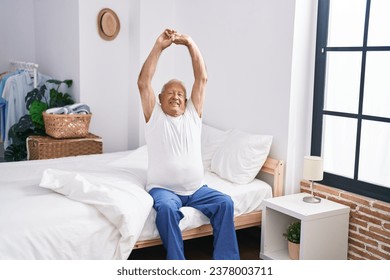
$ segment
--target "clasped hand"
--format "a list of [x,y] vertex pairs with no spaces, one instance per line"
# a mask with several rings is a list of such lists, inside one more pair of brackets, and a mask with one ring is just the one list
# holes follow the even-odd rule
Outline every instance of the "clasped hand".
[[190,41],[190,37],[187,35],[178,33],[178,32],[172,29],[165,29],[165,31],[161,34],[157,40],[157,43],[161,44],[162,48],[164,49],[168,47],[173,43],[177,45],[184,45],[188,46],[188,45]]

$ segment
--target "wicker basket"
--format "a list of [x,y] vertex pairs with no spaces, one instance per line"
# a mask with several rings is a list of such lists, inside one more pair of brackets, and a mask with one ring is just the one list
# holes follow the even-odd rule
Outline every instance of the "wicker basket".
[[46,112],[42,112],[45,125],[45,130],[47,134],[55,138],[77,138],[86,137],[89,132],[89,126],[92,114],[47,114]]
[[49,136],[31,136],[27,138],[28,160],[48,159],[82,155],[98,154],[102,154],[102,145],[103,145],[101,137],[97,136],[93,134],[88,134],[86,138],[70,139],[56,139]]

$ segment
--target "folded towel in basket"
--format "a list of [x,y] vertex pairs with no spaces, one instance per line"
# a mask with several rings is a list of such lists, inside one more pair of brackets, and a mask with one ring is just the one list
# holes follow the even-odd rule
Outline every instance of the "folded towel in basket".
[[76,103],[76,104],[64,106],[65,107],[57,107],[46,110],[46,113],[51,114],[91,114],[91,112],[89,106],[84,103]]

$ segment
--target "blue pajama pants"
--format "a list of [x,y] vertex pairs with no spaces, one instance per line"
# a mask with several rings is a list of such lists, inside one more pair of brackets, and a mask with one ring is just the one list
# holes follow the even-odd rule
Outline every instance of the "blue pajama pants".
[[224,260],[236,260],[240,258],[235,229],[234,226],[234,207],[232,199],[227,195],[210,188],[205,184],[193,194],[188,196],[184,196],[178,195],[168,190],[160,188],[154,188],[149,191],[154,200],[154,208],[157,212],[156,223],[158,230],[164,246],[167,252],[167,259],[172,260],[176,260],[185,259],[183,241],[179,224],[180,220],[184,217],[180,209],[183,206],[188,206],[199,210],[208,217],[213,228],[214,240],[214,246],[213,259]]

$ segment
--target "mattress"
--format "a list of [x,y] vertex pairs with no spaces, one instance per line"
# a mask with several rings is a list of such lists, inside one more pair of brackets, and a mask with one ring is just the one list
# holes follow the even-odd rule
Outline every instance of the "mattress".
[[[42,175],[47,168],[76,172],[86,172],[104,174],[124,179],[129,178],[141,186],[146,184],[147,160],[147,151],[145,146],[136,150],[122,152],[44,160],[7,163],[0,163],[0,239],[0,259],[114,259],[120,236],[119,230],[94,207],[88,204],[72,200],[49,189],[39,187]],[[257,179],[246,185],[237,185],[223,179],[213,173],[205,171],[204,183],[231,196],[235,205],[235,216],[240,215],[261,209],[263,200],[272,196],[272,189],[270,185]],[[197,227],[210,221],[198,210],[188,207],[182,207],[184,217],[180,223],[180,229],[185,230]],[[155,225],[155,212],[153,208],[149,213],[138,240],[146,240],[155,238],[159,236]]]

